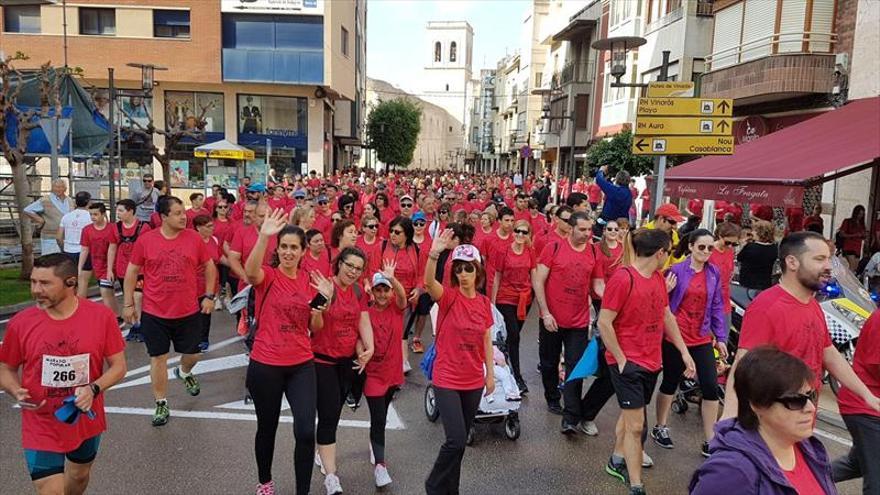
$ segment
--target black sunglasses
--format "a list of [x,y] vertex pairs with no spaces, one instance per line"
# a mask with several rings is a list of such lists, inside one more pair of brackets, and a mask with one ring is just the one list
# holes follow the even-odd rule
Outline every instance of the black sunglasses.
[[154,181],[151,179],[143,179],[143,182],[146,183],[151,183]]
[[228,205],[217,205],[216,208],[219,209],[227,209],[229,208]]
[[818,397],[818,392],[814,390],[809,391],[809,392],[792,396],[785,396],[775,399],[775,402],[779,402],[787,409],[793,411],[802,411],[805,407],[808,400],[815,405]]
[[714,245],[696,245],[695,248],[699,251],[704,251],[713,252],[715,248]]
[[450,212],[447,210],[439,210],[439,214],[447,214]]
[[409,208],[413,207],[413,203],[402,203],[399,205],[403,208]]
[[463,263],[465,264],[461,264],[457,265],[454,269],[454,273],[459,274],[463,272],[470,273],[474,273],[476,269],[475,268],[471,263]]
[[426,225],[426,221],[424,221],[420,220],[420,221],[413,222],[413,225],[417,227],[422,227]]
[[530,232],[528,230],[520,229],[514,229],[513,233],[514,232],[516,234],[525,235],[529,235]]
[[396,229],[392,229],[391,228],[390,233],[397,235],[403,235],[404,233],[404,231],[402,230]]
[[317,204],[320,205],[327,205],[328,203],[328,201],[318,201]]
[[364,228],[374,230],[378,228],[378,224],[372,224],[368,225],[364,225]]
[[738,247],[740,243],[736,242],[726,241],[723,243],[728,247]]

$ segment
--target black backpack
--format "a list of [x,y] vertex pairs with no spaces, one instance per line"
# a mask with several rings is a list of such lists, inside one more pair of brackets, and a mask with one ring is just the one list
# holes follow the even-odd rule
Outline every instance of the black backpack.
[[135,231],[133,235],[127,236],[123,234],[123,221],[117,221],[116,224],[117,230],[121,243],[134,243],[137,239],[143,226],[146,222],[138,220],[136,224]]

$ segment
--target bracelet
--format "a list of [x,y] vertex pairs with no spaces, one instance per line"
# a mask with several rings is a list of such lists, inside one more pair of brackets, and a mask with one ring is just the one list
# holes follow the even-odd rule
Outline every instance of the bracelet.
[[435,261],[439,260],[439,254],[431,253],[428,256],[428,258]]

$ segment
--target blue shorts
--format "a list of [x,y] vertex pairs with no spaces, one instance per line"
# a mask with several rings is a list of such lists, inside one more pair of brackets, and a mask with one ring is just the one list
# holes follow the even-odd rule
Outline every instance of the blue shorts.
[[101,435],[99,434],[82,442],[76,450],[66,453],[60,453],[26,449],[24,451],[25,458],[31,478],[34,481],[51,476],[64,473],[64,469],[65,457],[73,463],[82,464],[87,464],[92,462],[96,458],[101,439]]

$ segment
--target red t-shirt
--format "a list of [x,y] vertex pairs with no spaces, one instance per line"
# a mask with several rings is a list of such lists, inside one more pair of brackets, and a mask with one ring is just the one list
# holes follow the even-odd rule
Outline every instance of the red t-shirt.
[[851,235],[861,235],[858,237],[847,238],[843,240],[843,252],[861,254],[863,241],[866,237],[866,231],[865,227],[847,218],[843,222],[840,229],[843,233]]
[[[244,267],[259,238],[259,229],[254,225],[242,225],[233,233],[230,242],[230,251],[240,253],[241,255],[241,262]],[[277,247],[277,236],[272,236],[268,237],[267,247],[263,259],[263,265],[267,266],[271,266]]]
[[545,295],[548,308],[560,328],[588,330],[590,318],[590,292],[593,279],[604,279],[601,264],[596,263],[593,246],[588,244],[584,246],[582,251],[576,251],[567,239],[549,242],[538,257],[538,263],[547,266],[550,270],[545,285]]
[[693,214],[698,216],[702,216],[704,204],[703,200],[699,199],[690,199],[687,204],[687,209]]
[[[601,265],[604,282],[608,282],[613,274],[621,267],[623,250],[623,244],[619,242],[616,248],[609,248],[610,257],[603,254],[601,244],[594,244],[597,265]],[[601,299],[593,289],[591,283],[591,289],[590,293],[592,298],[597,300]]]
[[375,352],[366,367],[366,379],[364,387],[364,395],[368,397],[383,397],[390,388],[404,384],[402,348],[400,344],[403,332],[403,309],[400,309],[393,299],[383,310],[371,305],[368,310],[372,327]]
[[192,230],[183,230],[173,239],[167,239],[159,228],[138,236],[132,254],[131,263],[141,266],[144,275],[143,304],[143,311],[157,317],[169,319],[181,318],[194,314],[199,310],[197,298],[203,294],[198,292],[197,274],[199,266],[210,260],[208,250],[198,233]]
[[686,345],[690,347],[712,342],[711,334],[701,335],[701,330],[706,310],[708,294],[706,276],[706,270],[704,269],[694,275],[675,314],[682,337]]
[[325,240],[328,244],[331,237],[333,225],[332,218],[331,219],[332,214],[329,208],[326,214],[322,214],[316,208],[315,213],[315,219],[312,228],[313,229],[321,231]]
[[[353,285],[343,290],[334,280],[335,290],[334,297],[323,317],[324,323],[323,328],[315,332],[312,336],[312,349],[315,354],[323,354],[337,359],[356,356],[356,343],[359,337],[359,325],[361,313],[367,311],[368,297],[359,286],[356,290]],[[316,362],[326,362],[317,357],[316,357]]]
[[[104,394],[97,395],[91,406],[96,415],[94,421],[82,416],[73,426],[56,420],[54,412],[61,407],[64,399],[74,394],[75,388],[95,381],[102,375],[106,358],[123,351],[125,346],[114,314],[103,305],[80,298],[78,307],[71,317],[64,320],[54,320],[44,311],[36,307],[30,307],[16,314],[10,321],[3,341],[0,345],[0,361],[14,369],[21,367],[21,386],[30,392],[30,402],[39,403],[45,399],[47,404],[36,410],[21,409],[22,427],[22,448],[27,449],[63,453],[73,451],[85,440],[104,432],[107,428],[104,410]],[[72,380],[58,380],[60,371],[76,375]],[[47,377],[43,377],[44,365],[51,365]],[[7,410],[7,420],[13,414]]]
[[[875,396],[880,396],[880,310],[876,310],[863,326],[859,338],[852,367],[855,372]],[[842,387],[838,395],[839,410],[841,414],[862,414],[880,417],[880,413],[868,407],[862,399],[845,387]]]
[[109,223],[100,230],[96,228],[94,224],[87,225],[82,232],[80,245],[89,249],[89,256],[91,260],[94,274],[99,280],[106,279],[108,274],[107,259],[108,250],[110,245],[116,237],[115,226]]
[[[616,337],[626,359],[650,371],[658,371],[662,366],[661,344],[664,336],[664,319],[665,311],[668,306],[668,296],[663,276],[658,271],[646,278],[633,268],[624,268],[617,271],[607,284],[601,308],[618,312],[613,324]],[[606,359],[609,365],[617,365],[617,360],[606,350]]]
[[823,374],[823,355],[825,348],[832,346],[823,311],[817,301],[812,298],[806,303],[800,302],[779,285],[775,285],[759,294],[746,309],[743,319],[739,347],[743,349],[752,349],[760,345],[769,344],[775,345],[779,349],[803,360],[814,373],[816,390],[820,387]]
[[368,244],[365,240],[363,236],[359,236],[356,242],[356,247],[362,251],[367,257],[367,268],[364,273],[365,277],[371,278],[374,273],[381,270],[381,266],[382,262],[381,253],[382,240],[377,237],[372,244]]
[[[113,225],[113,238],[112,243],[117,245],[117,249],[114,268],[117,279],[123,280],[131,257],[136,239],[152,229],[147,222],[136,221],[132,227],[126,227],[120,220],[116,224],[121,225],[122,237],[119,234],[120,228]],[[139,233],[138,231],[138,225],[141,225]],[[137,232],[137,237],[133,238]]]
[[804,219],[805,213],[803,208],[796,207],[785,208],[785,215],[788,223],[787,232],[796,232],[804,230]]
[[600,186],[596,183],[592,183],[587,186],[587,190],[588,202],[597,204],[601,202],[602,198],[602,191]]
[[525,246],[520,254],[516,253],[511,245],[499,260],[495,270],[502,275],[496,298],[496,304],[519,305],[520,294],[529,294],[531,290],[531,271],[537,267],[536,257],[532,248]]
[[305,270],[308,274],[314,271],[317,271],[327,278],[332,277],[332,260],[329,248],[325,248],[325,250],[320,253],[317,259],[313,257],[310,250],[306,250],[301,259],[301,268]]
[[207,209],[203,207],[203,208],[196,210],[191,208],[186,210],[185,213],[187,219],[186,228],[190,229],[194,228],[193,221],[196,216],[203,215],[211,216],[211,212]]
[[273,209],[283,209],[288,212],[292,209],[293,203],[291,199],[284,197],[280,198],[274,197],[270,197],[267,201],[268,206]]
[[[315,294],[315,290],[311,287],[309,274],[301,267],[295,278],[290,278],[277,268],[265,267],[263,282],[256,286],[256,308],[255,313],[259,322],[250,358],[260,363],[275,366],[290,366],[299,364],[313,359],[312,347],[309,330],[310,310],[309,304]],[[269,304],[265,304],[268,298]]]
[[214,230],[213,234],[217,239],[221,247],[222,247],[225,242],[231,241],[232,234],[238,227],[236,224],[229,220],[224,221],[218,218],[214,218],[213,222],[214,224]]
[[421,286],[424,274],[423,270],[418,269],[420,265],[419,258],[421,253],[416,250],[415,246],[410,246],[404,249],[395,249],[391,243],[387,242],[382,253],[382,260],[391,260],[396,261],[395,276],[403,286],[408,298],[411,291],[415,288]]
[[717,267],[720,272],[720,283],[725,314],[730,314],[732,310],[730,298],[730,288],[735,266],[735,253],[733,248],[727,248],[723,253],[715,249],[710,256],[709,262]]
[[800,445],[796,444],[794,449],[795,455],[795,465],[792,471],[782,470],[786,478],[798,494],[814,494],[818,495],[826,492],[824,490],[804,458]]
[[436,355],[433,371],[433,383],[439,387],[456,390],[468,390],[481,389],[484,384],[485,344],[484,337],[493,324],[493,319],[490,299],[479,293],[473,298],[466,297],[457,288],[445,288],[443,295],[438,302],[438,328],[435,341]]
[[[222,249],[217,239],[212,235],[205,243],[210,258],[217,267],[223,254]],[[206,293],[205,264],[199,266],[197,272],[197,294],[201,296],[201,295]],[[217,276],[215,286],[213,289],[213,293],[218,293],[219,289],[219,276]]]

